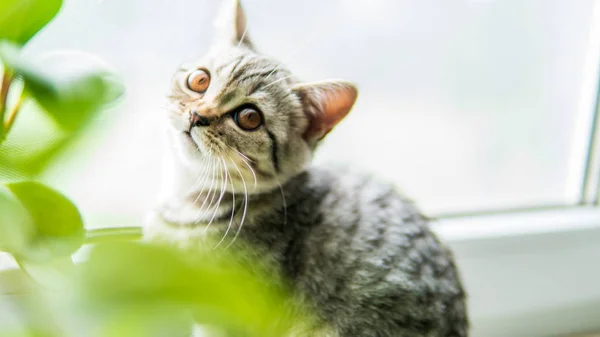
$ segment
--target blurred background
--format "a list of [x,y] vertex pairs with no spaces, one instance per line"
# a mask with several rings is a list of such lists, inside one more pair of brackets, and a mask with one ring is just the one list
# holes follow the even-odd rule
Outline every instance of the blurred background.
[[[594,1],[502,0],[371,0],[309,0],[301,1],[245,0],[250,34],[258,49],[281,60],[302,79],[315,80],[337,77],[357,82],[361,95],[351,115],[328,137],[317,158],[318,162],[340,161],[371,170],[393,181],[431,215],[545,205],[566,205],[578,202],[590,124],[581,124],[592,112],[581,108],[585,59],[589,49]],[[172,73],[181,62],[205,54],[214,38],[213,21],[221,2],[212,0],[67,0],[59,16],[27,47],[26,52],[36,56],[55,49],[78,49],[98,55],[123,76],[128,91],[124,102],[117,109],[107,112],[77,147],[86,156],[75,155],[58,164],[48,178],[88,213],[107,213],[138,217],[151,205],[159,185],[161,109]]]

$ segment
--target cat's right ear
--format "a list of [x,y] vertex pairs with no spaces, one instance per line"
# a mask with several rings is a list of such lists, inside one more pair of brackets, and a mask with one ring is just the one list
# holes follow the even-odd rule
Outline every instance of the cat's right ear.
[[221,44],[225,43],[231,46],[244,46],[250,49],[253,49],[253,45],[248,35],[246,16],[242,6],[239,0],[224,0],[220,14],[217,18],[215,24],[217,32],[218,43]]
[[355,85],[349,82],[341,80],[331,80],[311,83],[304,83],[295,85],[292,90],[300,99],[305,113],[309,120],[309,124],[303,135],[304,139],[310,144],[314,145],[328,133],[349,113],[353,106],[358,95],[358,91]]

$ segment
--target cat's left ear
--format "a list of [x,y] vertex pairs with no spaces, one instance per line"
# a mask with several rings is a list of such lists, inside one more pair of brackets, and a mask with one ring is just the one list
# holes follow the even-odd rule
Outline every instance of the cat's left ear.
[[358,94],[358,91],[355,85],[349,82],[341,80],[330,80],[325,81],[295,85],[292,90],[300,99],[306,114],[309,120],[309,125],[304,133],[305,140],[310,144],[314,144],[328,133],[349,113],[355,102]]
[[244,46],[250,49],[253,49],[253,45],[248,35],[246,16],[242,6],[239,0],[225,0],[220,14],[217,18],[215,24],[218,34],[219,43],[225,43],[236,46]]

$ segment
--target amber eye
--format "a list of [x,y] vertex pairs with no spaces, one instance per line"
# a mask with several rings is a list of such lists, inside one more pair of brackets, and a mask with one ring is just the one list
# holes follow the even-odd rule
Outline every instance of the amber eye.
[[262,122],[262,117],[261,113],[254,108],[250,107],[247,107],[240,110],[234,114],[234,120],[239,127],[244,130],[249,131],[253,130],[261,126]]
[[210,74],[206,70],[198,69],[193,72],[188,76],[187,83],[189,89],[195,92],[200,93],[204,93],[208,88],[210,84]]

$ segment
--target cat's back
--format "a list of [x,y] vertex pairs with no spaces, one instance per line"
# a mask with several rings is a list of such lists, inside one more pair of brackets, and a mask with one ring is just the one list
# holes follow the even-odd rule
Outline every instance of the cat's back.
[[297,237],[289,259],[298,263],[292,267],[292,274],[299,287],[315,298],[323,309],[323,314],[333,321],[349,335],[361,336],[367,331],[372,331],[371,336],[466,336],[467,325],[464,294],[451,254],[447,248],[443,246],[429,229],[427,218],[420,213],[413,203],[406,199],[391,185],[350,169],[327,169],[313,168],[307,174],[303,183],[298,186],[297,196],[305,197],[296,201],[305,215],[306,222],[300,220],[295,224],[305,231]]

